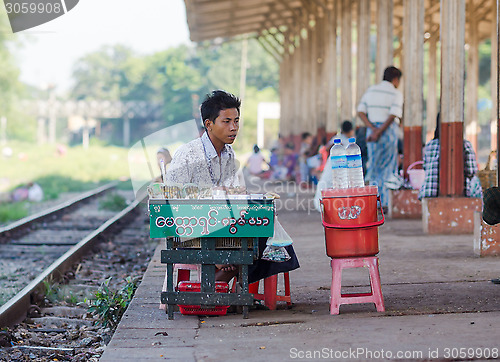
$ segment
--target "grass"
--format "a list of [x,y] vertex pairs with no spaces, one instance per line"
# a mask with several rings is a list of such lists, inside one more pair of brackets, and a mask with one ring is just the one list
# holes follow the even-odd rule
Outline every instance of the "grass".
[[99,208],[101,209],[113,211],[120,211],[126,208],[128,206],[124,197],[116,193],[111,193],[106,195],[104,199],[99,203]]
[[[12,141],[0,148],[9,147],[12,151],[12,156],[8,157],[4,156],[0,152],[0,224],[25,217],[29,214],[29,202],[12,203],[8,202],[10,192],[16,188],[25,185],[30,182],[38,183],[42,188],[44,193],[44,200],[57,199],[61,193],[70,192],[84,192],[113,180],[130,178],[129,161],[129,148],[91,144],[88,149],[84,149],[80,146],[72,147],[67,147],[65,152],[60,152],[57,145],[38,145],[26,142]],[[117,187],[122,190],[129,190],[133,187],[130,182],[123,182]],[[140,161],[133,161],[131,168],[141,167]],[[147,150],[154,153],[154,150]]]
[[30,143],[16,142],[11,142],[6,145],[12,149],[13,154],[10,158],[0,157],[0,170],[2,170],[0,178],[0,192],[7,192],[23,184],[30,182],[39,182],[48,198],[52,198],[61,192],[70,191],[80,191],[90,189],[109,180],[115,180],[129,176],[128,157],[128,149],[114,146],[91,145],[88,149],[84,149],[80,146],[67,148],[66,154],[58,154],[56,145],[35,145]]
[[4,223],[13,220],[17,220],[26,217],[28,214],[28,206],[26,202],[21,202],[17,203],[0,204],[0,223]]

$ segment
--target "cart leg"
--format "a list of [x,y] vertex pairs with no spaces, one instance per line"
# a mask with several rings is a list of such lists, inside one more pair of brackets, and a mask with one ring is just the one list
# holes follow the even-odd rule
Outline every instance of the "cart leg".
[[174,313],[173,315],[174,309],[174,305],[170,304],[167,304],[166,309],[168,315],[168,319],[171,320],[175,319],[174,318]]
[[244,319],[248,319],[249,315],[249,307],[245,305],[244,307],[243,305],[243,317]]

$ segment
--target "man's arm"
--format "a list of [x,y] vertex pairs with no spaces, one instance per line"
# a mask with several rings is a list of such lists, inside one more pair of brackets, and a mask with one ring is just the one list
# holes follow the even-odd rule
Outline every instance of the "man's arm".
[[362,120],[365,125],[373,131],[374,131],[377,129],[369,120],[366,113],[364,112],[359,111],[358,114],[359,118]]
[[374,129],[372,134],[368,137],[367,138],[367,142],[376,142],[385,131],[393,122],[396,117],[396,116],[391,114],[382,125],[378,128]]

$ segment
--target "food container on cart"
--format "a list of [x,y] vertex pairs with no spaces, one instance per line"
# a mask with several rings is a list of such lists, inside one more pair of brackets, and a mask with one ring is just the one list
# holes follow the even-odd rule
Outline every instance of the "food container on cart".
[[362,187],[342,189],[328,189],[322,190],[321,208],[322,220],[325,231],[326,254],[330,257],[337,258],[373,256],[379,252],[378,235],[378,227],[384,223],[384,216],[381,208],[380,208],[382,219],[378,221],[377,207],[377,203],[380,203],[380,199],[377,195],[379,189],[375,186]]
[[[178,305],[180,310],[181,314],[186,315],[226,315],[229,306],[211,306],[189,305]],[[200,292],[201,288],[201,282],[194,282],[184,281],[179,283],[178,288],[179,292]],[[216,282],[215,291],[217,293],[229,293],[229,288],[228,283],[219,281]]]

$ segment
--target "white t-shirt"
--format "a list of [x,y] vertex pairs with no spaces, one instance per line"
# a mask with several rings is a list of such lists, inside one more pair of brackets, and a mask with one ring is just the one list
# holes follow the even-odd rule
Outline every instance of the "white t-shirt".
[[369,120],[373,123],[382,123],[386,121],[390,114],[400,118],[402,117],[403,105],[403,96],[401,92],[395,88],[391,82],[383,81],[381,83],[371,86],[363,95],[357,108],[358,112],[366,113]]

